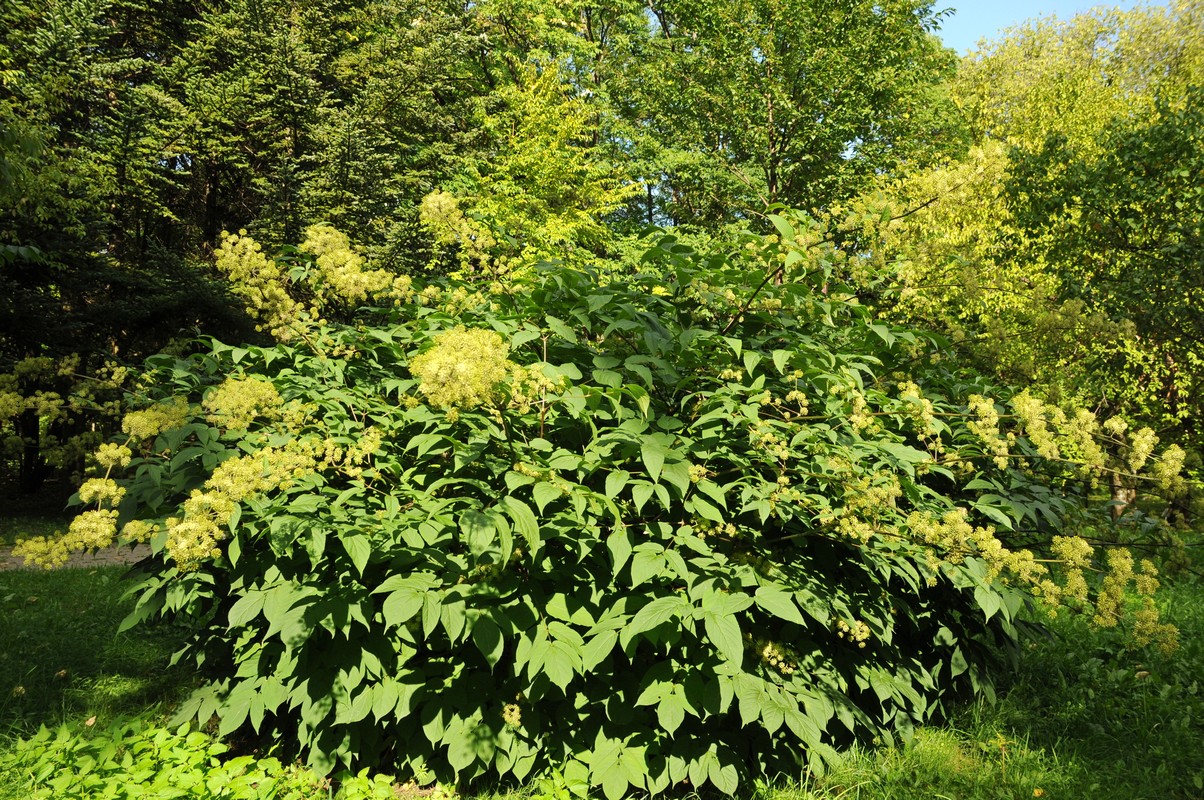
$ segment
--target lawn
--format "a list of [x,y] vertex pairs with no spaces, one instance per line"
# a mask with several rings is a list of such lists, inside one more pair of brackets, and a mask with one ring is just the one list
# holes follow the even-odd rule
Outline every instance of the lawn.
[[[852,750],[826,777],[759,788],[756,795],[767,800],[929,800],[933,798],[1113,798],[1117,800],[1186,800],[1204,795],[1204,587],[1195,581],[1168,586],[1162,598],[1164,615],[1181,628],[1182,646],[1174,656],[1125,651],[1121,631],[1093,632],[1082,620],[1061,618],[1051,622],[1052,638],[1030,642],[1017,671],[1009,677],[999,703],[972,705],[942,726],[921,730],[907,747]],[[315,782],[297,770],[257,753],[236,757],[200,733],[189,737],[158,727],[195,680],[188,672],[167,668],[169,656],[184,632],[165,630],[116,633],[127,606],[121,595],[121,566],[82,570],[0,572],[0,778],[0,798],[99,796],[104,781],[130,784],[114,797],[328,797],[338,788]],[[29,759],[38,751],[46,781],[71,779],[66,763],[95,772],[93,789],[31,791]],[[35,736],[40,727],[62,727],[72,735],[56,745],[51,734],[24,748],[22,765],[13,759],[21,740]],[[345,785],[343,794],[354,796],[389,796],[387,779],[372,785],[365,779]],[[566,797],[554,784],[539,784],[508,792],[512,796]],[[133,782],[157,771],[161,793],[136,794]],[[190,775],[207,776],[210,788],[170,789]],[[104,777],[104,763],[119,777]]]

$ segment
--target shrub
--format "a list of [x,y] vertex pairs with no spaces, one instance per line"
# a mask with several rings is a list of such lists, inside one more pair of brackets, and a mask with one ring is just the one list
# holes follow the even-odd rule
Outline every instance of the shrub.
[[[578,794],[598,786],[612,800],[632,789],[658,793],[685,782],[730,793],[747,777],[822,769],[834,746],[855,738],[889,740],[942,713],[959,693],[991,694],[991,658],[1018,639],[1016,616],[1029,597],[1093,610],[1104,625],[1123,613],[1118,594],[1131,581],[1152,592],[1153,569],[1116,554],[1103,582],[1086,577],[1097,558],[1089,543],[1056,535],[1087,475],[1109,469],[1101,456],[1069,462],[1091,438],[1086,424],[1028,404],[1022,426],[991,399],[983,381],[946,367],[941,341],[875,321],[845,277],[872,285],[867,259],[840,250],[801,217],[777,216],[778,236],[749,238],[734,255],[699,255],[667,238],[647,253],[641,273],[624,278],[546,267],[506,288],[447,282],[412,288],[361,325],[314,325],[276,347],[212,346],[189,359],[152,358],[155,402],[127,419],[129,464],[116,457],[92,495],[108,497],[85,527],[96,542],[122,524],[125,537],[150,539],[156,554],[140,581],[130,625],[161,618],[188,622],[198,632],[183,652],[210,680],[182,712],[230,733],[246,728],[297,742],[315,769],[386,765],[420,781],[553,775]],[[1171,635],[1145,607],[1135,632],[1147,640]],[[1044,546],[1065,564],[1059,578],[1021,543]]]

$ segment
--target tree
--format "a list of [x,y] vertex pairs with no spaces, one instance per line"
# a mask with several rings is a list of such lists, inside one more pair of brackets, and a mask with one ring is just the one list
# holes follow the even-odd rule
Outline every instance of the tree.
[[527,66],[520,72],[524,83],[496,91],[490,98],[497,110],[482,110],[477,119],[490,144],[481,156],[465,158],[446,186],[423,199],[422,218],[441,245],[454,246],[462,267],[495,278],[552,259],[579,266],[594,262],[616,243],[604,220],[640,187],[618,167],[606,161],[597,145],[598,124],[590,104],[572,96],[554,63],[538,71]]
[[821,208],[857,193],[874,174],[927,164],[937,155],[958,151],[962,144],[950,103],[941,94],[939,83],[950,75],[955,61],[931,32],[937,22],[931,3],[900,0],[884,3],[859,0],[829,4],[805,1],[678,2],[670,0],[649,6],[654,30],[610,90],[636,146],[649,151],[647,182],[653,187],[647,216],[658,221],[715,225],[783,201],[796,207]]
[[1195,173],[1196,121],[1185,111],[1195,100],[1204,69],[1204,9],[1199,2],[1179,2],[1165,8],[1091,12],[1068,21],[1045,20],[1023,26],[968,57],[951,88],[976,142],[968,158],[912,173],[886,190],[898,202],[899,218],[888,233],[903,259],[902,297],[894,309],[905,318],[922,319],[955,335],[984,366],[1009,381],[1031,382],[1045,395],[1144,420],[1178,436],[1194,436],[1193,336],[1178,328],[1192,322],[1185,301],[1193,284],[1191,231],[1198,225],[1198,203],[1189,182]]

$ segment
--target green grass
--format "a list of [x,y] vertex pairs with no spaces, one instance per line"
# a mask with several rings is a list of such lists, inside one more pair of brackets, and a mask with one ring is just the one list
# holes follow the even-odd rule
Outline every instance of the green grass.
[[[1175,655],[1127,651],[1122,631],[1097,632],[1076,618],[1053,621],[1054,639],[1032,642],[997,705],[975,704],[945,725],[921,730],[910,744],[893,749],[852,749],[826,776],[803,783],[790,782],[757,790],[757,800],[995,800],[1032,797],[1116,800],[1201,800],[1204,788],[1204,585],[1186,582],[1163,591],[1164,617],[1181,627],[1182,646]],[[127,607],[121,596],[121,566],[84,570],[0,572],[0,757],[41,726],[65,723],[83,729],[84,721],[95,715],[98,727],[125,717],[158,718],[189,689],[189,675],[164,668],[179,634],[149,631],[115,633]],[[537,785],[501,796],[557,798],[562,794]],[[0,774],[0,799],[22,797],[12,776]]]
[[1161,601],[1164,618],[1180,627],[1181,647],[1175,655],[1126,651],[1123,631],[1093,631],[1083,619],[1061,618],[1050,623],[1054,638],[1029,644],[1018,671],[1007,680],[998,704],[975,704],[944,726],[920,731],[910,745],[898,749],[850,752],[830,774],[805,786],[778,787],[766,794],[776,800],[928,800],[935,798],[991,800],[1035,797],[1104,800],[1199,800],[1204,797],[1204,586],[1195,581],[1165,588]]
[[96,715],[101,719],[145,713],[158,704],[177,699],[186,688],[184,672],[165,669],[179,635],[164,631],[115,632],[129,607],[121,598],[123,566],[89,569],[66,569],[57,571],[19,570],[0,572],[0,720],[0,731],[9,737],[28,733],[43,724],[50,725]]

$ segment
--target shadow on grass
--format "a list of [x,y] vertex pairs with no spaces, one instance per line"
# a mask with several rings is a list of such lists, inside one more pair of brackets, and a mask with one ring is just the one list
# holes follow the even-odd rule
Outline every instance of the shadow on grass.
[[0,731],[10,736],[25,735],[42,725],[53,726],[65,721],[96,715],[102,719],[145,714],[151,709],[176,703],[189,689],[187,672],[166,667],[183,634],[168,630],[136,630],[118,634],[117,630],[130,605],[122,599],[124,566],[49,571],[17,570],[0,572],[0,712]]

